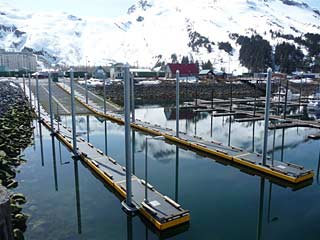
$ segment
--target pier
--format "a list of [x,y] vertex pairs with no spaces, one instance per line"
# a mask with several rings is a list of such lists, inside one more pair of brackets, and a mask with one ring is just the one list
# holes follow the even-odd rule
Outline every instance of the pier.
[[[143,216],[159,230],[164,230],[178,226],[185,223],[189,222],[190,218],[190,214],[188,210],[183,209],[179,204],[167,196],[165,196],[160,193],[149,183],[146,184],[144,180],[133,175],[131,176],[132,184],[132,200],[135,207],[140,213]],[[119,194],[122,198],[126,198],[126,168],[117,163],[113,158],[106,155],[100,150],[96,148],[90,143],[86,141],[83,138],[76,136],[76,142],[78,157],[108,185]],[[71,152],[73,149],[73,133],[71,129],[54,119],[52,127],[50,116],[41,105],[38,105],[35,96],[31,93],[28,97],[33,106],[34,109],[41,117],[40,122],[47,128],[53,131],[54,136],[57,137]],[[148,199],[147,203],[145,200],[145,191],[147,189]],[[40,114],[39,114],[38,109],[40,109]]]
[[[225,146],[218,142],[205,140],[196,136],[190,136],[182,132],[179,132],[179,137],[176,137],[176,132],[172,129],[164,128],[158,125],[153,124],[136,119],[136,122],[131,123],[131,127],[144,132],[157,136],[162,136],[167,140],[182,145],[190,150],[203,152],[212,156],[216,156],[237,164],[263,173],[270,176],[274,177],[296,184],[312,179],[314,175],[313,171],[306,169],[302,166],[298,166],[293,164],[279,161],[268,158],[265,165],[262,164],[262,154],[251,153],[239,148],[230,146]],[[99,104],[91,99],[86,104],[85,96],[77,91],[75,91],[75,99],[88,109],[97,115],[106,118],[119,124],[124,124],[124,119],[122,114],[109,111],[105,113],[104,112]],[[59,87],[69,94],[70,94],[70,88],[67,84],[61,83],[56,83]]]

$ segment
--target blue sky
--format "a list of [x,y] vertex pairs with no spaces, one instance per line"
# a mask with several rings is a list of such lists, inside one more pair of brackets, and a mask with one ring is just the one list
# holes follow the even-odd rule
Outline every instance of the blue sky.
[[[112,17],[119,16],[125,14],[128,8],[139,0],[6,0],[18,8],[25,8],[26,10],[37,11],[48,11],[53,10],[64,11],[75,15],[82,16]],[[320,9],[320,0],[304,0],[311,6]]]

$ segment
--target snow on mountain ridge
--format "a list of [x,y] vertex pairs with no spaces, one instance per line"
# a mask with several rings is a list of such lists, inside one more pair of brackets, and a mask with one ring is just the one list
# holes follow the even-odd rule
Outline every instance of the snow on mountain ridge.
[[[105,64],[111,61],[120,61],[142,66],[153,66],[156,61],[170,61],[171,54],[175,53],[179,56],[188,55],[195,60],[212,60],[218,68],[223,67],[227,69],[231,63],[230,70],[241,69],[238,59],[238,53],[239,47],[232,38],[232,34],[246,35],[259,34],[264,38],[274,44],[285,39],[273,39],[270,30],[296,36],[309,32],[320,33],[320,14],[302,1],[284,0],[234,0],[226,2],[221,0],[148,0],[140,0],[128,10],[128,14],[114,19],[88,18],[82,18],[67,13],[57,12],[26,13],[2,3],[0,3],[1,12],[0,17],[0,24],[7,27],[15,27],[15,31],[4,31],[0,26],[0,48],[11,49],[19,51],[26,47],[39,51],[44,51],[56,58],[57,63],[72,65],[84,65],[87,58],[92,65]],[[199,47],[193,52],[190,46],[190,36],[201,36],[203,41],[210,43],[210,53],[207,47]],[[226,52],[218,49],[218,42],[231,42],[234,49],[233,56],[229,56]],[[17,36],[16,30],[23,34]]]

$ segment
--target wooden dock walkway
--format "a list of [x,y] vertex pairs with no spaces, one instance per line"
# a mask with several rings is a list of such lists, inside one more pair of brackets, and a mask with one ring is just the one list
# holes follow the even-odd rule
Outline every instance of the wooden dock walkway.
[[[314,174],[312,170],[308,170],[301,166],[297,166],[293,164],[277,161],[272,161],[268,158],[266,165],[262,165],[262,155],[255,153],[251,153],[235,147],[224,146],[220,143],[213,141],[208,141],[196,136],[190,136],[182,132],[179,133],[179,137],[176,137],[176,134],[174,130],[162,127],[148,122],[144,122],[140,120],[137,120],[130,125],[134,128],[153,135],[162,136],[166,139],[184,146],[191,150],[204,152],[210,155],[217,156],[233,162],[278,178],[294,183],[299,183],[313,178]],[[110,112],[104,113],[101,107],[92,103],[86,104],[84,96],[77,92],[75,94],[77,100],[93,112],[100,116],[121,124],[124,124],[124,119],[122,114],[119,114]],[[70,87],[64,84],[58,83],[60,87],[70,94]]]

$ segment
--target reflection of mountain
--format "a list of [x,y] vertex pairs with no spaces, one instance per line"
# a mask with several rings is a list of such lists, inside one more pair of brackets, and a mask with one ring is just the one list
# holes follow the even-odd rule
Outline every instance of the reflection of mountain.
[[[164,110],[165,116],[167,120],[176,120],[176,108],[164,108]],[[180,119],[192,119],[195,115],[195,113],[194,112],[187,109],[180,109],[180,115],[179,113]]]
[[[197,113],[192,110],[188,109],[180,109],[180,115],[179,113],[180,119],[190,119],[188,120],[196,119],[196,121],[198,121],[206,118],[208,114],[206,113]],[[176,120],[176,108],[172,108],[166,107],[168,108],[164,108],[164,113],[167,121],[168,120]]]
[[154,152],[153,156],[157,159],[162,158],[166,158],[170,156],[175,154],[175,151],[172,149],[168,150],[170,149],[165,149],[167,150],[161,150]]

